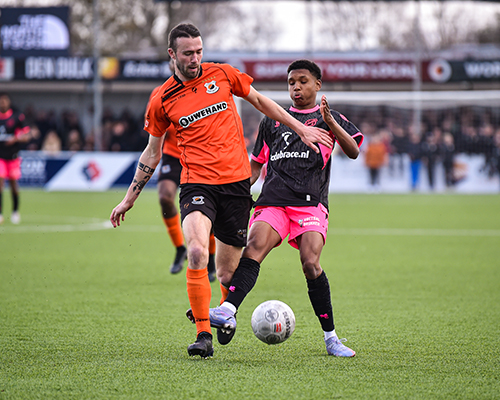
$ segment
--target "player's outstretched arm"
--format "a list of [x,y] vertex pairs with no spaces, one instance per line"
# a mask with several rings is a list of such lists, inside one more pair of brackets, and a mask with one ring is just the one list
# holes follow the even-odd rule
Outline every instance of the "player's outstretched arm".
[[121,221],[124,221],[125,217],[125,213],[133,207],[135,201],[148,181],[150,180],[158,163],[160,162],[162,153],[161,149],[163,141],[163,137],[157,137],[150,135],[148,144],[140,157],[133,180],[127,191],[125,196],[121,203],[116,206],[111,213],[110,220],[114,228],[115,227],[120,226]]
[[310,147],[317,153],[319,153],[319,148],[314,143],[320,143],[332,149],[333,144],[333,140],[327,131],[321,128],[306,126],[294,118],[275,102],[269,98],[261,94],[251,86],[250,94],[245,99],[253,105],[257,109],[272,119],[284,124],[295,131],[300,137],[304,143]]
[[356,142],[337,122],[333,117],[331,113],[329,105],[327,99],[324,94],[321,99],[320,111],[324,120],[330,128],[335,136],[337,141],[346,155],[350,158],[355,159],[359,156],[359,148]]

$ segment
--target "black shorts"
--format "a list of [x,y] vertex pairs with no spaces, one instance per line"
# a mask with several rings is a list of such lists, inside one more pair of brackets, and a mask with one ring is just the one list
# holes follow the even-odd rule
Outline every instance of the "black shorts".
[[212,222],[213,231],[216,238],[226,244],[238,247],[245,247],[247,239],[247,232],[250,213],[253,202],[250,190],[250,179],[239,182],[221,185],[193,184],[182,184],[180,187],[179,202],[181,215],[181,222],[191,211],[199,211],[206,215]]
[[175,182],[179,187],[180,181],[180,177],[182,169],[182,166],[178,158],[165,154],[163,154],[162,157],[161,167],[159,176],[157,181],[166,180],[170,180]]

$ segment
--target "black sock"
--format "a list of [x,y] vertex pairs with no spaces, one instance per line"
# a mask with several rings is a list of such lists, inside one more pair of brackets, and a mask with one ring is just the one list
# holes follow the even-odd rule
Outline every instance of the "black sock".
[[3,192],[0,192],[0,214],[2,214],[2,206]]
[[239,307],[246,296],[254,286],[257,280],[260,269],[260,263],[250,258],[241,258],[238,267],[233,276],[229,289],[229,293],[226,300],[237,308]]
[[15,212],[18,211],[19,205],[19,197],[18,193],[14,192],[12,192],[13,207],[13,211]]
[[198,339],[203,337],[208,338],[211,340],[212,340],[212,334],[208,332],[204,331],[200,332],[197,336],[197,340]]
[[334,330],[334,325],[333,310],[331,302],[330,285],[324,270],[317,279],[311,280],[307,279],[308,290],[308,294],[314,311],[319,320],[323,330],[328,332]]
[[207,267],[209,273],[211,273],[215,272],[216,269],[215,264],[215,255],[213,254],[209,254],[209,259]]

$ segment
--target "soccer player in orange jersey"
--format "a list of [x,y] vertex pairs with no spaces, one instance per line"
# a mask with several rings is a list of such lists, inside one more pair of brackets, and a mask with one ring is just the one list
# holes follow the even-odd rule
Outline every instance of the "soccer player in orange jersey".
[[[170,268],[170,273],[175,274],[180,273],[187,258],[187,250],[182,232],[181,223],[178,211],[175,202],[177,191],[180,184],[180,178],[182,167],[179,160],[180,156],[180,152],[177,145],[177,138],[175,128],[171,124],[167,129],[162,149],[162,158],[160,172],[158,179],[158,191],[163,220],[170,238],[173,244],[176,248],[176,254],[173,262]],[[210,283],[216,279],[215,272],[215,239],[212,233],[210,237],[209,248],[208,273]],[[157,87],[152,91],[149,102],[155,96],[160,87]]]
[[[241,119],[237,111],[233,96],[241,97],[267,116],[293,129],[305,144],[318,154],[317,142],[331,148],[334,142],[326,130],[302,124],[276,103],[251,87],[252,78],[227,64],[202,63],[203,43],[199,30],[193,24],[178,24],[169,34],[169,55],[174,60],[175,72],[161,87],[148,106],[145,119],[145,130],[150,133],[149,141],[140,158],[134,178],[122,202],[113,209],[110,219],[114,227],[119,226],[152,175],[161,158],[162,141],[169,126],[174,124],[182,164],[180,200],[182,227],[188,250],[187,287],[189,301],[196,324],[197,334],[196,341],[188,346],[188,355],[205,357],[213,356],[213,349],[209,310],[211,291],[207,270],[210,231],[215,233],[217,250],[216,256],[217,276],[222,288],[227,288],[238,265],[242,249],[245,245],[252,200],[250,189],[251,168],[245,144]],[[221,325],[216,328],[222,330],[232,327]]]

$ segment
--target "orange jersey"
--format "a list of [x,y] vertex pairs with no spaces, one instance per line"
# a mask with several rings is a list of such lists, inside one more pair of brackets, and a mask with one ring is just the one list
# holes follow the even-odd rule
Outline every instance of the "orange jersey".
[[179,149],[177,144],[177,140],[176,131],[173,125],[171,125],[167,128],[166,135],[164,141],[162,150],[163,154],[166,154],[179,159],[181,157],[181,153]]
[[180,153],[180,161],[182,165],[181,183],[224,184],[241,181],[252,176],[243,133],[243,126],[234,102],[233,95],[244,97],[248,96],[253,79],[235,68],[227,64],[203,63],[198,77],[183,83],[174,75],[165,82],[151,99],[146,112],[144,129],[154,136],[161,137],[171,125],[176,129],[177,143]]
[[[167,154],[176,158],[180,158],[180,152],[177,146],[177,141],[176,132],[174,126],[170,125],[167,129],[162,149],[163,154]],[[151,100],[158,92],[161,87],[161,85],[152,90],[148,103],[148,108]]]
[[382,142],[375,142],[373,143],[369,143],[366,150],[365,159],[365,164],[370,168],[378,168],[382,167],[385,163],[387,155],[387,150],[385,144]]

